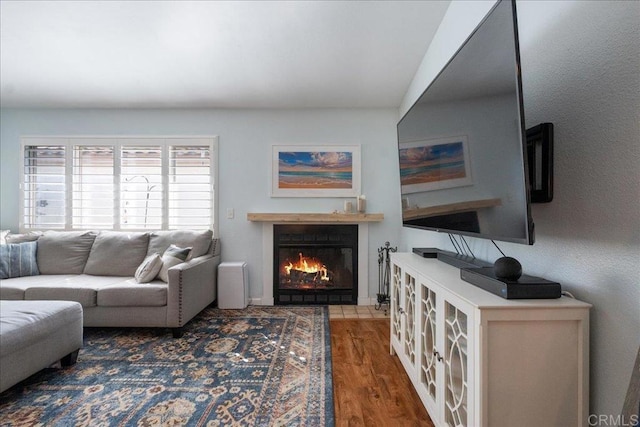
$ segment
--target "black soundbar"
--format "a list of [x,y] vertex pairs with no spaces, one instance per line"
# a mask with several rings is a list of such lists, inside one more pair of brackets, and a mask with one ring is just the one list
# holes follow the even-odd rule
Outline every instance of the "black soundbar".
[[435,248],[413,248],[414,253],[424,258],[436,258],[440,261],[453,266],[457,268],[461,268],[465,267],[469,268],[478,267],[487,267],[493,265],[470,256],[456,253]]
[[522,275],[517,281],[510,281],[495,277],[492,267],[482,267],[480,268],[460,268],[460,275],[461,279],[487,291],[506,299],[552,299],[561,297],[561,284],[533,276]]
[[459,254],[447,251],[440,251],[437,256],[437,260],[453,266],[457,268],[471,268],[488,267],[493,265],[474,257],[469,256],[467,255]]
[[440,251],[440,249],[436,248],[419,248],[415,247],[417,248],[413,248],[413,253],[425,258],[437,258],[437,256]]

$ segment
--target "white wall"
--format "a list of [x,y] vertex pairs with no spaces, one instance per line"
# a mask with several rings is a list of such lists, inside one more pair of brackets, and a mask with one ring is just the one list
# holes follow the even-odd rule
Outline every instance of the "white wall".
[[[637,266],[640,262],[640,54],[640,2],[566,1],[562,2],[518,1],[525,116],[527,128],[545,121],[555,123],[555,172],[554,201],[548,204],[533,205],[532,212],[536,228],[536,243],[532,246],[501,243],[502,250],[521,261],[525,273],[558,281],[578,298],[592,304],[591,319],[590,414],[620,415],[640,340],[640,274]],[[405,112],[491,7],[493,3],[453,1],[401,106],[401,115]],[[445,235],[423,231],[403,229],[402,247],[406,250],[416,246],[453,249]],[[478,258],[493,261],[500,255],[487,240],[468,239]]]
[[[222,240],[222,261],[247,261],[249,266],[251,297],[256,298],[262,295],[262,225],[245,220],[247,212],[330,212],[343,209],[343,199],[307,198],[270,198],[271,144],[362,144],[362,193],[367,196],[367,212],[384,212],[385,220],[381,223],[371,223],[369,241],[369,295],[374,298],[377,292],[377,249],[388,240],[397,245],[401,227],[395,125],[398,118],[396,109],[323,110],[27,110],[4,110],[0,112],[0,182],[0,228],[17,230],[18,219],[19,139],[21,135],[173,135],[219,135],[219,235]],[[232,207],[235,212],[235,219],[227,219],[226,213]]]

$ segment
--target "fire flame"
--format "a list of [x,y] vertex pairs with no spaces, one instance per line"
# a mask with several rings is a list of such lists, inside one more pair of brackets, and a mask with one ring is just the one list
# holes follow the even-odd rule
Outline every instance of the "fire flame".
[[299,261],[295,264],[289,262],[288,266],[284,266],[284,269],[287,275],[290,275],[291,270],[294,270],[312,274],[320,273],[320,279],[325,281],[329,281],[328,271],[325,265],[318,261],[312,258],[304,257],[302,253],[299,253]]

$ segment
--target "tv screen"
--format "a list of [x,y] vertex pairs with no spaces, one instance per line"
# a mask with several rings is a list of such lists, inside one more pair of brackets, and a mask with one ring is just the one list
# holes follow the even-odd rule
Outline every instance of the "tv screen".
[[497,3],[400,121],[397,126],[403,225],[409,227],[533,245],[534,237],[529,203],[526,142],[522,95],[515,1],[502,1]]

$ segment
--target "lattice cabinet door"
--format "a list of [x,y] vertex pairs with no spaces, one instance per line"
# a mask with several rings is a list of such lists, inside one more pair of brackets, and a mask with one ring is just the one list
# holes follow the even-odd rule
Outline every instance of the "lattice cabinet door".
[[403,365],[404,369],[412,376],[416,370],[418,358],[417,355],[417,295],[417,273],[398,264],[392,262],[391,269],[391,293],[390,297],[391,307],[390,346],[390,353],[397,355]]
[[416,272],[410,269],[405,268],[402,275],[403,289],[403,293],[402,297],[404,309],[403,316],[402,345],[402,351],[399,357],[407,372],[415,372],[417,367],[417,290],[418,276]]
[[442,359],[437,350],[437,336],[441,321],[437,313],[440,306],[437,287],[420,277],[418,289],[418,299],[419,303],[418,312],[418,349],[418,376],[416,384],[416,389],[422,401],[430,414],[438,413],[440,397],[439,384],[442,383],[443,369]]
[[440,408],[442,420],[449,426],[469,426],[478,424],[473,412],[473,371],[474,367],[473,350],[474,331],[473,314],[473,309],[457,299],[447,298],[447,293],[445,292],[441,301],[441,308],[444,315],[441,327],[443,342],[440,347],[442,351],[442,362],[444,366],[443,386],[444,394],[442,404]]
[[402,298],[403,293],[402,288],[403,288],[402,279],[403,268],[393,262],[391,266],[390,303],[391,330],[390,337],[390,354],[395,355],[396,351],[400,353],[402,336],[402,321],[404,309]]

